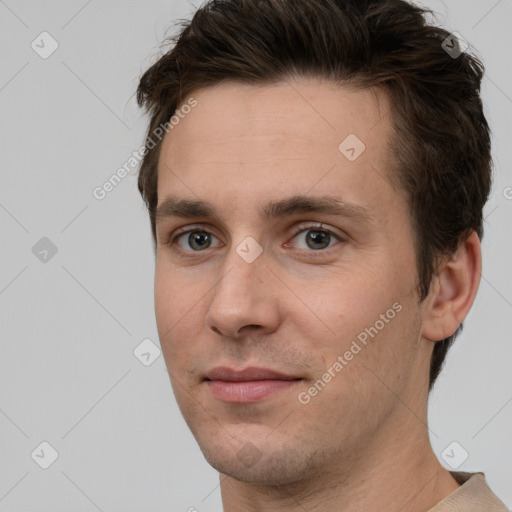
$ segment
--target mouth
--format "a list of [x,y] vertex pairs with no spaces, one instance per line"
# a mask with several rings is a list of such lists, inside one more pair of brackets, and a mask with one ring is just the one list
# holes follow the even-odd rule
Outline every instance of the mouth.
[[250,367],[243,370],[237,370],[226,367],[217,367],[208,372],[205,378],[205,382],[214,397],[224,402],[231,403],[255,403],[278,393],[296,386],[298,382],[302,381],[302,378],[284,374],[274,370],[263,368]]

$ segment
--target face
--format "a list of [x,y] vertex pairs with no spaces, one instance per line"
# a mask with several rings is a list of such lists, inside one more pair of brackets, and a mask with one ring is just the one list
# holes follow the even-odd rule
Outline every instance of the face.
[[220,472],[251,483],[289,483],[333,470],[342,462],[355,463],[364,454],[398,440],[400,428],[410,433],[418,419],[412,412],[427,392],[429,351],[421,337],[421,313],[415,288],[417,281],[412,228],[405,196],[393,184],[392,158],[388,148],[392,131],[387,98],[381,90],[352,90],[309,78],[267,86],[228,82],[193,93],[197,104],[165,138],[159,162],[155,301],[157,325],[164,356],[179,407],[207,460]]

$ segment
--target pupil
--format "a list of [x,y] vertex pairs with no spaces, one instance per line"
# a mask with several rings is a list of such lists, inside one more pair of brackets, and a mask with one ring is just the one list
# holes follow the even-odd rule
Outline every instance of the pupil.
[[[324,248],[328,246],[330,241],[330,234],[325,232],[317,231],[309,231],[308,233],[307,240],[308,246],[313,249],[320,249]],[[316,245],[314,244],[319,244],[320,246]],[[310,244],[311,241],[313,245]]]
[[209,234],[202,232],[196,232],[189,235],[189,245],[193,248],[199,249],[203,249],[208,247],[210,243]]

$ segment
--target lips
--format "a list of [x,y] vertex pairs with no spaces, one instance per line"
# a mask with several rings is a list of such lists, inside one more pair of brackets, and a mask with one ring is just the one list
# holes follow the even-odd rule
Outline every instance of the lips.
[[237,370],[226,367],[217,367],[208,372],[205,378],[205,383],[213,396],[217,399],[223,402],[233,404],[249,404],[262,401],[287,390],[294,388],[302,379],[294,376],[284,374],[274,370],[262,368],[250,367],[243,370]]
[[254,367],[250,367],[243,370],[235,370],[228,367],[216,367],[207,373],[206,380],[216,380],[232,382],[252,381],[273,380],[300,380],[300,378],[288,375],[269,369]]

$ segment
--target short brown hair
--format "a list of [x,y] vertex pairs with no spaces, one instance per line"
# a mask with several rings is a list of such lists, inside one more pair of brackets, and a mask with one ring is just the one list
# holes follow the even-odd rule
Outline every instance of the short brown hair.
[[[467,52],[449,52],[448,47],[458,49],[457,41],[445,30],[428,23],[427,17],[431,12],[402,0],[210,0],[196,12],[191,20],[182,20],[180,32],[164,41],[173,47],[144,73],[137,90],[137,101],[151,116],[148,134],[167,122],[189,95],[198,89],[230,80],[253,84],[274,83],[293,77],[310,76],[327,79],[341,85],[349,83],[358,87],[382,87],[389,93],[395,137],[390,146],[396,159],[397,178],[407,198],[414,230],[420,302],[426,298],[440,256],[449,256],[472,231],[483,237],[483,209],[491,188],[492,171],[490,131],[483,112],[479,89],[485,69],[479,59]],[[157,169],[161,143],[160,139],[156,146],[146,147],[139,174],[138,185],[149,212],[153,238],[156,244],[155,213],[157,202]],[[429,390],[433,386],[449,348],[462,328],[462,324],[452,336],[436,343],[431,360]]]

